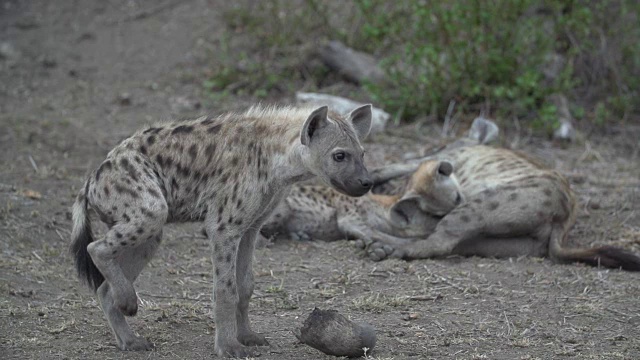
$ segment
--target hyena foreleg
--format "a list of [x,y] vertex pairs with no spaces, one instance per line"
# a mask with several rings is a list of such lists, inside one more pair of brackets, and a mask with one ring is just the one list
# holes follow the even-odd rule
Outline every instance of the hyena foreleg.
[[252,227],[244,234],[239,245],[237,257],[237,269],[236,274],[238,290],[238,305],[236,314],[237,322],[237,337],[239,342],[246,346],[265,346],[269,344],[264,336],[251,330],[248,314],[249,304],[254,288],[254,279],[252,263],[254,249],[259,227]]
[[236,226],[216,220],[211,216],[206,220],[207,233],[213,245],[214,282],[213,295],[215,309],[214,313],[216,326],[215,345],[216,352],[219,356],[244,357],[252,356],[252,352],[238,341],[237,312],[239,301],[237,281],[237,256],[241,235]]

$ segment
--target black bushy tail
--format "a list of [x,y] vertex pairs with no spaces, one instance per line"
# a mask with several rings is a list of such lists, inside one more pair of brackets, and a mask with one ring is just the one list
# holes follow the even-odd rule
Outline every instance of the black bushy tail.
[[583,262],[593,266],[599,266],[611,268],[620,268],[629,271],[640,271],[640,257],[629,251],[619,248],[611,246],[603,246],[589,249],[585,249],[583,253],[574,260]]
[[77,197],[72,209],[72,218],[73,222],[72,237],[72,243],[70,248],[70,252],[74,258],[77,272],[80,279],[85,281],[95,292],[104,281],[104,277],[94,263],[87,250],[87,246],[94,241],[90,221],[87,210],[87,201],[88,180],[83,190]]
[[598,267],[617,268],[629,271],[640,271],[640,257],[632,252],[613,246],[602,246],[584,249],[576,249],[564,248],[561,246],[562,240],[566,235],[566,229],[556,229],[552,232],[550,244],[550,252],[551,258],[558,262],[564,263],[579,262]]

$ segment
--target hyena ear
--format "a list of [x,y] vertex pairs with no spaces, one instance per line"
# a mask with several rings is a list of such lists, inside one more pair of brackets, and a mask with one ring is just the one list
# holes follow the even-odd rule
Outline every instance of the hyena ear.
[[357,136],[359,141],[363,141],[368,135],[370,131],[372,122],[372,104],[368,104],[355,109],[348,116],[348,118],[354,127]]
[[468,134],[468,138],[475,140],[480,144],[486,144],[498,139],[499,133],[499,127],[492,121],[488,119],[481,117],[477,117],[473,122]]
[[319,129],[325,126],[328,121],[327,116],[328,110],[328,106],[323,106],[314,110],[309,116],[306,120],[302,128],[300,135],[300,140],[302,144],[308,146],[315,132]]
[[407,226],[414,222],[414,219],[419,212],[421,211],[419,207],[419,195],[411,195],[402,198],[393,205],[390,210],[390,220],[398,226]]

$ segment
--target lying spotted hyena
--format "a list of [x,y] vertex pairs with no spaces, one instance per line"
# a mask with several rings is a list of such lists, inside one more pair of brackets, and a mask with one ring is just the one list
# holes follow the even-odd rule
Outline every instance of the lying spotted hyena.
[[[397,243],[403,240],[425,238],[433,232],[439,220],[457,206],[462,200],[460,187],[455,177],[452,164],[446,161],[425,160],[399,189],[390,191],[401,195],[378,195],[370,194],[356,199],[342,194],[330,188],[319,186],[295,185],[287,197],[276,209],[260,230],[262,234],[269,237],[279,234],[284,234],[295,240],[319,240],[332,241],[344,239],[358,239],[361,248],[375,241],[382,243]],[[450,146],[466,146],[491,142],[497,138],[498,129],[492,122],[476,122],[469,132],[468,139],[462,139]],[[386,180],[399,177],[408,172],[406,168],[415,169],[415,165],[406,165],[398,170],[394,167],[385,168],[385,172],[377,171]],[[387,256],[385,252],[389,247],[377,247],[370,252],[371,258],[378,260]],[[374,183],[382,184],[384,179],[374,179]],[[411,218],[406,218],[410,212]]]
[[[138,132],[114,148],[86,182],[73,207],[72,249],[79,275],[97,292],[100,303],[116,338],[118,347],[124,350],[146,350],[152,347],[151,343],[133,333],[124,317],[136,315],[138,305],[133,283],[145,265],[149,262],[160,242],[164,223],[203,220],[212,243],[214,270],[214,293],[216,332],[215,344],[217,354],[241,357],[249,356],[252,352],[247,346],[268,344],[265,337],[251,330],[248,318],[248,305],[253,289],[252,259],[255,239],[260,226],[294,183],[316,176],[348,196],[362,196],[370,190],[372,182],[363,163],[363,149],[360,143],[369,133],[371,122],[371,107],[367,105],[357,109],[345,118],[328,112],[327,106],[316,109],[270,108],[253,108],[244,113],[158,125]],[[104,238],[94,242],[87,211],[92,209],[109,228]]]
[[[433,232],[438,220],[456,207],[462,200],[459,186],[452,172],[453,166],[447,161],[427,160],[420,165],[407,182],[402,195],[378,195],[370,194],[357,198],[349,197],[329,187],[296,185],[284,201],[277,206],[270,219],[266,221],[261,230],[262,235],[270,237],[278,233],[287,235],[294,240],[317,240],[332,241],[344,239],[358,239],[367,243],[373,241],[387,243],[410,238],[424,238]],[[410,222],[404,222],[397,218],[405,216],[406,208],[414,206],[420,210],[415,212]]]
[[[373,259],[379,259],[389,256],[406,259],[429,258],[454,254],[491,257],[550,256],[552,260],[562,263],[579,262],[640,272],[640,258],[632,253],[610,246],[604,246],[586,249],[570,249],[562,246],[576,220],[577,210],[576,200],[567,180],[558,172],[548,168],[536,160],[519,152],[476,144],[478,139],[471,136],[444,147],[436,154],[428,158],[450,161],[460,184],[465,201],[450,212],[438,223],[433,234],[424,240],[414,241],[407,239],[377,239],[367,248]],[[377,183],[414,171],[418,165],[409,163],[394,165],[372,171],[371,175]],[[497,133],[497,127],[483,119],[473,123],[472,134]],[[395,226],[409,225],[412,217],[421,210],[415,207],[405,207],[405,216],[396,217],[400,222]]]

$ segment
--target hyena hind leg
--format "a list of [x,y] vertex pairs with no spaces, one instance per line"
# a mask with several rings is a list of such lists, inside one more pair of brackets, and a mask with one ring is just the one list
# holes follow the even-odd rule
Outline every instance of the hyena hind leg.
[[[128,324],[124,315],[120,309],[115,305],[113,295],[108,282],[105,281],[99,288],[97,292],[102,309],[108,321],[115,336],[118,348],[129,351],[138,351],[151,350],[154,345],[143,337],[135,335]],[[126,278],[133,283],[146,265],[150,260],[158,247],[162,236],[161,232],[152,236],[144,243],[124,253],[118,258],[118,262]]]
[[[130,209],[128,215],[124,212],[114,215],[116,222],[107,232],[103,238],[88,245],[87,249],[95,265],[104,277],[105,281],[109,283],[110,290],[115,306],[127,316],[134,316],[137,311],[137,297],[130,276],[125,276],[124,270],[133,273],[125,267],[140,268],[135,272],[134,279],[138,275],[144,265],[137,265],[134,260],[142,259],[142,264],[145,264],[143,253],[138,253],[142,249],[146,249],[149,245],[161,232],[168,215],[168,210],[164,200],[151,201],[150,199],[145,199],[145,206],[139,209]],[[131,262],[121,260],[132,256]]]

